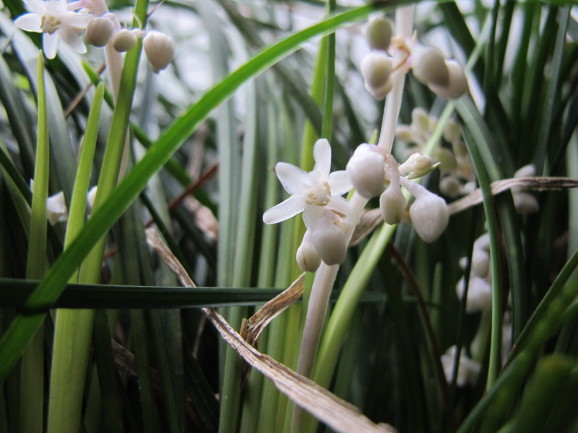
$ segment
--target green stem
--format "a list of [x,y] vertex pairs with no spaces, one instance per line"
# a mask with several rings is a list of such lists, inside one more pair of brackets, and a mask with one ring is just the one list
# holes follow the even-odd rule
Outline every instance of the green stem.
[[[47,233],[47,219],[46,202],[48,195],[49,169],[49,145],[44,73],[43,55],[41,51],[37,58],[37,101],[38,119],[37,142],[31,214],[26,274],[27,279],[38,279],[43,277],[46,271],[47,249],[46,237]],[[44,328],[39,328],[30,344],[23,354],[22,364],[20,406],[20,431],[24,433],[42,433],[44,423],[44,404],[43,400],[44,392]]]
[[[62,309],[57,311],[56,316],[50,387],[49,410],[47,432],[52,433],[73,433],[79,431],[87,364],[90,346],[93,318],[93,310],[72,310]],[[87,127],[81,148],[79,163],[72,196],[68,224],[64,245],[65,249],[77,235],[83,227],[86,207],[86,196],[89,186],[91,171],[97,141],[99,120],[104,91],[104,85],[100,84],[96,91],[87,123]],[[75,282],[77,278],[73,277],[70,282]]]

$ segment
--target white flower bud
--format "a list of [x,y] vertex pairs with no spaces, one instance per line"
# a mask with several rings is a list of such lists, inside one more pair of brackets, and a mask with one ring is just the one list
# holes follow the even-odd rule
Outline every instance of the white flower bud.
[[529,164],[522,167],[515,172],[513,177],[515,178],[528,177],[535,177],[536,175],[536,169],[534,165],[533,164]]
[[458,197],[461,193],[461,184],[459,180],[455,177],[450,175],[445,177],[440,181],[439,188],[442,194],[450,198],[454,198]]
[[430,157],[420,152],[411,154],[408,158],[404,163],[399,166],[399,173],[409,179],[415,179],[423,176],[427,174],[433,170],[440,163],[435,163]]
[[484,249],[474,248],[472,255],[472,264],[471,271],[477,276],[484,278],[488,276],[490,269],[490,259],[489,255]]
[[393,225],[402,222],[405,218],[405,211],[407,203],[405,198],[399,187],[390,184],[390,186],[380,195],[380,208],[384,221],[388,224]]
[[[474,384],[481,369],[481,365],[477,362],[467,357],[462,351],[460,354],[456,381],[456,385],[459,387],[465,386],[467,384]],[[447,382],[449,383],[453,380],[454,365],[456,354],[456,346],[452,346],[441,356],[441,361]]]
[[489,233],[485,233],[475,240],[474,245],[474,249],[480,249],[485,251],[488,252],[490,251],[490,238]]
[[296,253],[296,258],[299,266],[303,271],[308,272],[314,272],[320,267],[321,259],[315,248],[313,244],[311,232],[306,231],[302,242]]
[[420,238],[426,242],[432,242],[438,238],[443,232],[447,226],[449,221],[449,211],[446,202],[439,196],[427,191],[420,195],[411,206],[409,210],[410,218],[415,229]]
[[361,144],[357,148],[347,164],[346,168],[353,186],[359,194],[366,198],[371,198],[378,195],[383,191],[384,185],[384,177],[385,163],[383,155],[379,151],[377,145]]
[[65,201],[63,192],[60,192],[47,198],[46,205],[46,209],[47,217],[51,225],[61,222],[67,221],[68,217],[67,208]]
[[414,134],[412,128],[406,125],[398,125],[396,128],[396,136],[401,140],[406,142],[407,143],[411,143],[415,141],[414,138]]
[[448,84],[444,86],[431,83],[428,86],[433,92],[448,99],[457,99],[467,92],[468,88],[468,85],[466,77],[461,67],[454,60],[447,60],[446,64],[449,74],[449,80]]
[[524,192],[517,192],[512,195],[516,212],[521,215],[528,215],[539,212],[539,205],[537,199],[532,195],[528,193]]
[[347,247],[344,233],[342,229],[336,225],[334,219],[337,218],[332,212],[326,211],[320,218],[312,233],[312,241],[315,249],[323,261],[328,265],[342,264],[346,258]]
[[390,76],[392,71],[392,60],[386,54],[379,52],[373,52],[364,57],[361,63],[361,72],[364,78],[366,89],[377,99],[383,99],[393,86]]
[[423,48],[418,50],[414,55],[414,60],[412,65],[412,69],[415,77],[424,84],[428,85],[447,86],[449,83],[450,77],[448,67],[445,61],[445,57],[441,51],[433,48]]
[[114,49],[119,52],[125,52],[131,49],[136,45],[137,41],[137,37],[133,31],[128,29],[123,29],[116,33],[117,34],[113,37],[112,44]]
[[[487,311],[491,310],[491,303],[492,299],[491,288],[491,284],[485,279],[475,275],[471,275],[469,280],[466,304],[466,312]],[[456,287],[456,291],[459,298],[462,299],[465,291],[465,281],[463,276],[459,281]]]
[[90,188],[87,194],[87,201],[90,208],[94,208],[94,202],[96,197],[97,191],[97,186],[92,186],[94,187]]
[[170,37],[163,33],[155,31],[148,32],[143,41],[144,50],[151,65],[155,73],[166,68],[174,58],[175,52],[174,42]]
[[379,101],[384,99],[391,91],[393,87],[393,81],[389,78],[382,86],[374,88],[367,87],[365,88],[369,91],[373,98]]
[[114,30],[114,26],[111,20],[106,17],[93,17],[89,22],[86,28],[85,37],[85,41],[90,44],[97,47],[103,47],[108,43],[112,36]]
[[421,107],[413,108],[411,115],[412,119],[412,123],[411,125],[415,132],[422,134],[430,132],[430,118],[427,112]]
[[458,124],[455,120],[450,119],[446,125],[444,129],[443,134],[444,139],[450,143],[452,143],[457,140],[461,139],[461,133],[460,128]]
[[439,160],[440,168],[444,173],[456,171],[458,165],[455,157],[452,151],[444,147],[439,147],[436,151],[434,155],[437,160]]
[[371,49],[385,51],[389,48],[393,32],[393,26],[390,20],[384,17],[380,16],[371,19],[368,23],[365,30],[365,34]]

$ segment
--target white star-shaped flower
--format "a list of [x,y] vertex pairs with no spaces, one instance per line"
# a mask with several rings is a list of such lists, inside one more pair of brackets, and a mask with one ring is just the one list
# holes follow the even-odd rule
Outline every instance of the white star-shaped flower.
[[55,57],[58,48],[59,40],[61,39],[79,53],[86,53],[86,47],[82,38],[82,34],[91,17],[91,15],[84,9],[77,12],[70,10],[66,0],[50,0],[46,1],[38,0],[24,0],[26,7],[29,12],[19,17],[15,20],[15,25],[23,30],[32,32],[43,33],[43,49],[47,58],[51,59]]
[[284,188],[292,196],[266,211],[263,216],[263,221],[268,224],[274,224],[288,219],[302,212],[306,226],[310,227],[314,224],[324,209],[336,211],[341,214],[347,212],[347,201],[340,196],[353,188],[346,170],[330,173],[331,159],[331,148],[329,142],[325,139],[320,139],[314,144],[313,154],[315,162],[314,170],[307,172],[291,164],[281,162],[277,163],[275,170],[278,177]]

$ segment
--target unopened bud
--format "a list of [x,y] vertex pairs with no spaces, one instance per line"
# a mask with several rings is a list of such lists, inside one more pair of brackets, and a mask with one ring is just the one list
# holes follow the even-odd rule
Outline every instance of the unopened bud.
[[65,222],[68,218],[68,213],[63,192],[60,192],[47,198],[46,205],[46,210],[47,218],[52,226],[58,222]]
[[128,51],[134,47],[137,42],[137,38],[135,34],[132,30],[126,29],[122,29],[113,37],[112,44],[114,49],[119,52],[124,52]]
[[446,202],[439,196],[430,192],[427,192],[419,195],[409,209],[410,218],[415,229],[420,238],[426,242],[432,242],[438,238],[443,232],[447,226],[449,221],[449,211]]
[[390,184],[390,186],[380,195],[380,208],[384,221],[388,224],[392,225],[397,224],[403,221],[405,217],[405,211],[407,202],[399,187]]
[[424,84],[429,85],[447,86],[449,83],[449,72],[445,61],[445,57],[441,51],[433,48],[424,48],[419,50],[414,54],[415,58],[412,67],[414,75],[418,80]]
[[174,58],[175,52],[174,42],[170,37],[163,33],[155,31],[148,32],[143,41],[144,50],[151,65],[155,73],[166,68]]
[[461,184],[459,180],[455,177],[450,175],[445,177],[440,181],[439,188],[442,194],[447,197],[454,198],[458,197],[461,193]]
[[385,164],[383,156],[377,149],[377,145],[361,144],[357,148],[347,164],[346,168],[353,186],[359,194],[366,198],[371,198],[378,195],[383,191],[384,185],[384,176]]
[[455,171],[458,167],[456,159],[452,151],[444,147],[438,147],[434,154],[435,158],[439,161],[440,170],[445,173]]
[[485,233],[482,235],[474,241],[474,249],[480,249],[485,251],[488,252],[490,251],[490,238],[489,233]]
[[335,224],[334,217],[331,211],[326,211],[320,218],[313,231],[312,236],[313,245],[324,263],[331,265],[342,264],[346,258],[347,247],[344,233],[342,229]]
[[366,37],[371,48],[372,49],[386,51],[390,45],[393,32],[393,26],[390,20],[384,17],[380,16],[371,19],[368,23],[366,29]]
[[[492,302],[491,285],[486,279],[473,275],[469,278],[466,304],[466,312],[487,311],[491,310],[491,300]],[[463,298],[465,287],[465,281],[463,276],[459,281],[456,287],[456,291],[459,298]]]
[[435,93],[448,99],[457,99],[467,92],[468,88],[468,85],[466,77],[461,67],[454,60],[447,60],[446,64],[449,74],[449,80],[447,85],[438,85],[433,83],[429,84],[429,88]]
[[90,188],[87,194],[87,201],[90,208],[94,208],[94,204],[97,192],[97,186],[92,186],[94,187]]
[[86,42],[94,46],[98,47],[102,47],[106,45],[110,40],[114,30],[114,26],[111,20],[105,17],[93,17],[89,22],[86,28],[85,37]]
[[536,169],[534,165],[533,164],[529,164],[520,168],[514,173],[514,177],[516,178],[527,177],[535,177],[536,175]]
[[461,133],[459,125],[455,120],[450,119],[446,125],[444,129],[443,134],[444,139],[450,143],[452,143],[457,140],[461,139]]
[[321,259],[314,246],[312,240],[312,236],[310,232],[306,231],[302,242],[296,253],[296,259],[300,268],[306,272],[314,272],[320,267]]
[[517,213],[521,215],[528,215],[539,212],[539,205],[537,199],[532,195],[528,193],[524,192],[516,192],[512,194],[515,208]]
[[472,255],[472,272],[476,275],[480,277],[484,278],[489,275],[490,265],[490,258],[488,253],[483,249],[478,248],[474,248]]
[[361,71],[365,81],[365,88],[371,93],[373,97],[379,100],[384,98],[391,89],[393,84],[390,78],[392,70],[392,61],[385,53],[373,52],[364,57],[361,64]]
[[409,179],[415,179],[424,176],[430,172],[439,165],[439,163],[435,163],[430,157],[422,153],[417,153],[411,154],[408,158],[404,163],[399,166],[399,173]]

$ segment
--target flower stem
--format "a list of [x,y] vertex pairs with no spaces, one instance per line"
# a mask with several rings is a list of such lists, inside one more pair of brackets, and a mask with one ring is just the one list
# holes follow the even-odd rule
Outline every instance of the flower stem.
[[[309,377],[311,374],[320,340],[321,333],[325,319],[328,302],[339,267],[339,265],[328,266],[323,262],[315,275],[310,297],[307,307],[307,311],[298,360],[297,367],[297,372],[302,375]],[[368,200],[356,192],[351,199],[351,217],[352,223],[348,228],[345,234],[346,242],[349,243],[355,227]],[[295,406],[292,419],[292,432],[297,433],[302,431],[303,419],[304,411],[300,408]]]
[[[386,100],[384,113],[378,145],[383,147],[387,153],[391,153],[395,132],[395,128],[398,118],[402,100],[405,81],[405,68],[402,67],[399,73],[392,76],[393,86],[391,91]],[[412,37],[414,6],[405,6],[397,9],[395,18],[396,36],[404,39]],[[396,52],[394,56],[394,63],[403,63],[405,54]]]

